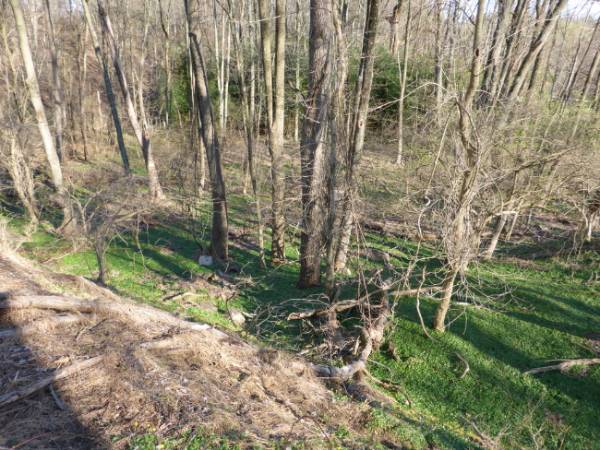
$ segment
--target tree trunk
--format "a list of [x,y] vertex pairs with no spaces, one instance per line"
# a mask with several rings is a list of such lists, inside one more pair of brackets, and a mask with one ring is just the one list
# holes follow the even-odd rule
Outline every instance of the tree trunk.
[[331,96],[329,92],[330,67],[329,63],[330,53],[333,49],[332,42],[332,10],[334,6],[330,0],[310,0],[310,31],[308,92],[306,102],[306,110],[303,122],[300,148],[302,197],[302,218],[300,250],[300,273],[298,286],[304,288],[318,285],[320,281],[320,274],[322,243],[325,210],[324,206],[325,156],[324,139],[326,135],[326,124],[331,103]]
[[437,331],[443,331],[445,327],[445,319],[450,303],[456,277],[459,271],[466,269],[471,257],[472,234],[471,223],[471,207],[477,192],[476,182],[480,168],[481,151],[477,140],[473,141],[474,125],[472,118],[473,103],[476,91],[480,84],[482,59],[483,27],[485,11],[485,0],[479,0],[474,32],[469,82],[462,99],[458,102],[459,118],[459,131],[465,165],[462,171],[456,209],[452,213],[446,244],[447,261],[446,268],[446,275],[443,286],[444,294],[441,302],[436,311],[433,326]]
[[54,123],[55,129],[56,151],[60,160],[62,160],[63,140],[63,126],[66,115],[64,109],[64,103],[62,85],[59,67],[59,58],[55,35],[54,28],[49,0],[45,0],[45,4],[47,13],[49,37],[49,47],[52,71],[53,84],[52,88],[54,107]]
[[11,7],[15,18],[15,24],[18,36],[20,50],[24,65],[26,74],[26,84],[28,88],[30,100],[34,109],[38,126],[46,156],[49,165],[52,183],[54,188],[58,194],[60,205],[63,211],[63,223],[61,227],[65,231],[75,225],[71,207],[71,201],[68,193],[64,185],[62,170],[55,146],[55,142],[52,136],[47,120],[45,110],[40,93],[39,85],[31,51],[22,9],[20,5],[20,0],[10,0]]
[[406,88],[408,65],[409,43],[411,19],[411,0],[408,0],[407,11],[407,15],[403,48],[402,61],[400,58],[400,52],[397,53],[397,62],[400,86],[398,105],[398,139],[396,161],[396,165],[403,165],[404,131],[404,111]]
[[[242,117],[247,149],[247,168],[256,207],[256,214],[258,225],[258,235],[259,257],[262,266],[265,267],[264,248],[264,240],[263,223],[260,198],[258,191],[258,183],[256,174],[254,161],[255,151],[255,119],[251,109],[250,92],[247,82],[245,72],[246,68],[245,64],[244,51],[242,47],[242,42],[244,42],[243,28],[240,24],[241,18],[234,26],[233,38],[236,64],[241,91]],[[251,43],[249,56],[251,60],[254,58],[254,47]],[[229,10],[232,11],[231,1],[229,1]],[[253,27],[250,31],[251,37],[253,34]]]
[[379,16],[379,0],[370,0],[367,5],[367,13],[364,26],[363,41],[358,76],[354,94],[355,101],[353,105],[349,119],[348,146],[346,157],[345,192],[341,212],[339,235],[337,239],[335,255],[335,271],[341,270],[345,268],[352,230],[353,216],[353,205],[357,195],[356,171],[363,151],[373,76],[375,57],[374,53]]
[[286,13],[286,5],[285,0],[276,0],[275,14],[276,18],[275,43],[275,85],[273,89],[272,45],[271,9],[269,0],[260,0],[258,3],[261,34],[263,70],[267,108],[267,115],[269,131],[269,149],[271,161],[272,214],[271,222],[272,236],[271,254],[273,263],[277,264],[285,260],[284,236],[285,230],[285,219],[283,214],[284,194],[284,184],[281,161],[284,142],[285,69]]
[[147,170],[149,186],[149,193],[152,200],[161,200],[165,197],[159,182],[158,175],[153,156],[151,143],[147,128],[141,124],[129,91],[129,85],[120,61],[120,54],[112,28],[111,22],[101,1],[97,0],[98,6],[98,10],[102,24],[102,30],[107,36],[111,53],[113,64],[126,105],[129,119],[139,144],[140,144]]
[[450,306],[453,293],[456,276],[458,275],[458,270],[452,269],[447,273],[442,285],[442,296],[441,301],[436,310],[433,325],[433,327],[436,331],[445,332],[445,319]]
[[519,93],[529,71],[537,55],[541,50],[551,33],[562,11],[567,5],[567,0],[560,0],[548,15],[540,32],[532,43],[529,50],[519,65],[514,78],[507,93],[508,100],[515,100]]
[[483,259],[487,260],[491,259],[499,241],[499,239],[505,227],[507,220],[507,214],[502,213],[498,218],[490,241],[488,245],[482,255]]
[[228,223],[226,194],[219,143],[216,131],[215,121],[208,89],[208,84],[206,76],[206,69],[201,49],[196,35],[192,30],[192,19],[188,0],[184,0],[190,40],[190,49],[195,78],[195,87],[196,107],[198,111],[201,126],[199,131],[205,147],[208,161],[208,168],[211,186],[211,192],[213,207],[211,237],[211,253],[214,258],[224,261],[228,260]]
[[[91,13],[89,9],[88,0],[83,0],[82,4],[88,28],[93,42],[95,54],[102,67],[105,90],[110,107],[116,134],[119,151],[125,175],[129,175],[131,172],[127,150],[124,141],[121,122],[109,72],[107,62],[104,54],[101,49],[100,42],[96,33]],[[98,95],[99,112],[101,116],[101,106],[99,94]]]

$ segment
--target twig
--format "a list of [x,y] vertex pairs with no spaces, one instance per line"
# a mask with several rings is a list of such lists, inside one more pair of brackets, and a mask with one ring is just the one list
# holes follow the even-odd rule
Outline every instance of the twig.
[[60,398],[53,388],[52,384],[50,384],[49,387],[50,392],[58,408],[63,411],[67,409],[66,405],[65,404]]
[[468,362],[460,353],[456,352],[455,353],[456,355],[461,361],[464,365],[465,366],[464,370],[459,378],[459,379],[463,379],[470,371],[470,367]]
[[93,366],[99,363],[103,360],[104,356],[100,356],[78,362],[56,371],[51,375],[28,385],[0,396],[0,407],[2,407],[20,400],[29,396],[51,384],[51,383],[71,376],[80,371]]
[[[315,309],[297,312],[292,313],[288,315],[287,320],[296,320],[314,317],[317,316],[327,315],[333,312],[342,312],[364,304],[364,301],[368,299],[368,297],[381,292],[386,292],[388,288],[380,288],[358,299],[344,300],[322,309]],[[440,290],[440,288],[436,286],[432,286],[434,287],[399,290],[389,292],[389,296],[395,296],[399,297],[416,295],[420,293],[423,294],[430,294]],[[376,308],[379,306],[371,306],[371,308]]]

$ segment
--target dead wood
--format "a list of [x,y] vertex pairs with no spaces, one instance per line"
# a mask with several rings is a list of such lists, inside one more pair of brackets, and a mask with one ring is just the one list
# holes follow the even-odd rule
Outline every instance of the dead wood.
[[361,331],[364,343],[363,348],[358,359],[341,367],[322,365],[313,365],[312,367],[315,373],[318,377],[327,378],[338,383],[342,383],[351,379],[365,371],[368,359],[373,351],[378,349],[383,341],[385,328],[388,322],[391,312],[389,303],[384,296],[381,308],[381,312],[371,325],[362,328]]
[[149,330],[159,328],[163,328],[162,332],[165,332],[164,328],[171,328],[207,332],[222,338],[229,338],[227,334],[209,325],[191,322],[178,318],[167,312],[161,311],[152,307],[138,304],[122,299],[118,301],[102,299],[103,298],[86,300],[65,296],[41,295],[16,295],[0,301],[0,309],[24,309],[29,308],[48,309],[60,311],[77,311],[83,313],[99,313],[125,320],[142,330]]
[[0,331],[0,338],[7,338],[21,336],[26,336],[36,332],[42,331],[61,325],[70,325],[79,322],[85,318],[80,315],[64,315],[62,316],[51,317],[43,320],[37,320],[34,322],[23,326],[19,328],[13,328]]
[[2,407],[20,400],[27,397],[57,381],[70,377],[78,372],[93,366],[99,363],[103,360],[103,356],[100,356],[78,362],[64,368],[58,370],[51,375],[35,382],[0,396],[0,407]]
[[464,369],[459,379],[463,379],[470,371],[470,366],[468,362],[460,353],[456,352],[455,353],[456,355],[459,359],[464,365]]
[[[354,299],[337,302],[325,308],[295,312],[288,315],[287,320],[297,320],[320,316],[326,316],[332,313],[342,312],[362,305],[367,305],[366,301],[372,295],[388,291],[389,288],[381,288],[358,299]],[[420,294],[430,295],[441,290],[441,288],[436,286],[431,287],[410,289],[392,291],[387,295],[398,297],[415,295]],[[370,305],[371,308],[376,308],[382,306],[376,305]]]
[[523,373],[526,374],[534,374],[541,373],[558,370],[562,372],[566,371],[566,370],[575,366],[588,366],[593,365],[600,364],[600,358],[591,358],[589,359],[577,359],[565,360],[558,364],[542,367],[531,369]]

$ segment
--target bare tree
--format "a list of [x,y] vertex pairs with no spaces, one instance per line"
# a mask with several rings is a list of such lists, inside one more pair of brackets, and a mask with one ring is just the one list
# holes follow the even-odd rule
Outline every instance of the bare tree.
[[62,158],[63,132],[63,125],[66,119],[66,113],[64,107],[63,91],[60,73],[58,47],[56,44],[56,39],[50,4],[50,0],[45,0],[48,24],[49,36],[50,39],[49,44],[52,72],[53,85],[54,119],[56,146],[56,150],[60,160]]
[[118,143],[119,152],[122,162],[123,168],[125,175],[129,175],[131,171],[127,151],[124,140],[121,122],[115,97],[111,79],[105,54],[102,50],[100,42],[96,33],[93,19],[89,9],[89,0],[83,0],[82,3],[85,17],[88,29],[92,38],[95,54],[102,67],[105,90],[110,107]]
[[478,189],[477,182],[481,161],[481,143],[476,134],[473,121],[473,102],[480,82],[482,59],[482,46],[484,41],[483,30],[486,0],[479,0],[477,6],[477,13],[475,21],[469,82],[462,98],[458,100],[459,120],[459,133],[464,153],[465,166],[462,170],[456,204],[451,214],[448,234],[445,238],[447,261],[447,267],[445,276],[442,286],[443,292],[441,301],[436,311],[433,326],[437,331],[445,331],[445,320],[450,304],[457,275],[466,269],[472,256],[472,237],[471,208]]
[[263,70],[269,132],[269,149],[271,160],[271,177],[272,211],[271,223],[272,237],[271,251],[273,263],[285,261],[285,220],[283,212],[285,187],[284,183],[282,161],[282,154],[284,143],[285,87],[285,57],[286,35],[286,0],[275,0],[275,82],[273,88],[272,46],[271,13],[270,0],[259,0],[258,4],[259,8]]
[[53,138],[46,117],[45,108],[41,96],[37,77],[22,9],[20,4],[20,0],[10,0],[10,4],[14,15],[20,50],[26,74],[26,84],[28,88],[30,100],[35,112],[37,122],[43,145],[50,170],[52,184],[58,195],[58,199],[63,211],[63,223],[61,228],[66,231],[76,225],[74,221],[69,195],[64,184],[62,169]]
[[332,99],[329,90],[330,67],[329,62],[333,52],[332,39],[332,10],[334,6],[330,0],[310,0],[309,75],[305,117],[303,121],[300,147],[302,200],[302,223],[300,249],[300,272],[298,285],[303,288],[320,284],[321,253],[322,249],[325,205],[324,187],[325,173],[325,141],[328,114]]
[[105,9],[101,0],[97,0],[98,10],[102,25],[101,29],[106,36],[110,47],[113,64],[126,105],[129,119],[139,144],[140,144],[146,167],[148,177],[150,197],[154,200],[161,200],[165,197],[159,181],[157,169],[154,160],[148,127],[144,120],[140,120],[129,91],[129,85],[121,62],[120,53],[110,19]]
[[228,260],[228,223],[226,194],[219,143],[216,131],[215,121],[208,89],[208,83],[206,73],[206,68],[198,38],[192,26],[192,13],[189,6],[189,0],[184,0],[190,40],[190,49],[195,78],[195,94],[196,106],[200,120],[200,132],[207,155],[213,207],[211,237],[211,251],[214,258],[224,261]]
[[360,62],[357,79],[353,94],[354,102],[351,107],[350,113],[348,117],[348,143],[345,158],[346,171],[345,176],[344,196],[340,214],[340,228],[335,234],[335,271],[343,270],[346,264],[351,235],[353,221],[354,207],[358,195],[357,176],[358,165],[363,152],[373,77],[375,57],[375,47],[379,17],[379,0],[370,0],[367,4]]

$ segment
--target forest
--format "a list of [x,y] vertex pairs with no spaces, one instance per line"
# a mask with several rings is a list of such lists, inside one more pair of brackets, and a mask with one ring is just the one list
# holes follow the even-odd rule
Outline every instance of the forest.
[[600,2],[587,0],[0,0],[0,449],[600,449]]

